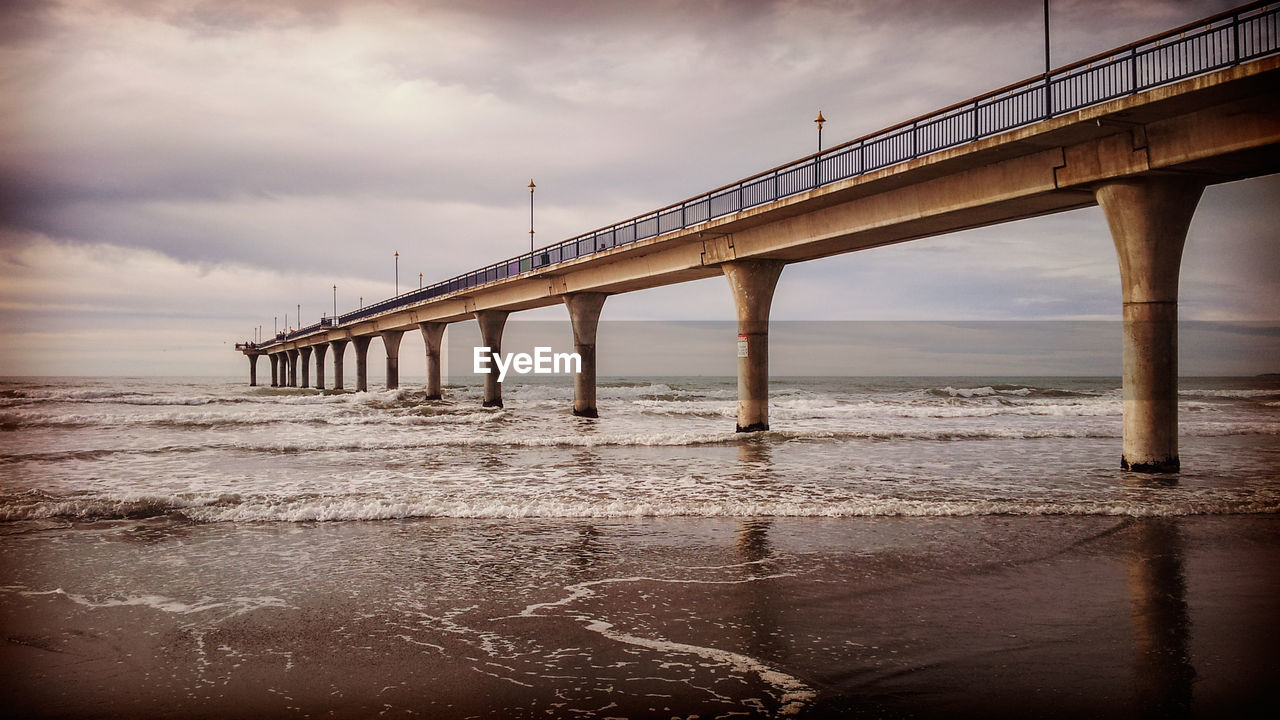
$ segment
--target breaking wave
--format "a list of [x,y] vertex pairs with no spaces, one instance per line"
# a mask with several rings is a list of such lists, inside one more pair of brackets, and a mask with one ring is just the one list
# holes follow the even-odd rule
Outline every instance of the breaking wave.
[[1264,494],[1248,498],[1188,499],[1160,501],[1138,500],[927,500],[907,498],[858,498],[826,502],[800,499],[770,501],[680,500],[642,499],[599,502],[529,498],[507,500],[440,498],[421,499],[360,496],[259,496],[223,493],[207,495],[191,494],[106,497],[72,497],[32,496],[7,498],[0,507],[0,521],[60,520],[79,521],[135,520],[165,516],[196,522],[300,522],[363,521],[432,518],[496,519],[539,518],[786,517],[951,517],[999,515],[1028,516],[1078,515],[1148,517],[1227,514],[1280,513],[1280,497]]

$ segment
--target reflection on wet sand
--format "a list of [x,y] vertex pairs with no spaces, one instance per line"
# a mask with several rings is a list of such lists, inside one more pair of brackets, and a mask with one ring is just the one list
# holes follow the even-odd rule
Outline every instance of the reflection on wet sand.
[[750,438],[739,441],[737,445],[739,462],[743,471],[750,470],[752,477],[765,477],[770,475],[772,470],[772,449],[770,445],[758,438]]
[[1161,718],[1190,717],[1192,703],[1192,683],[1196,675],[1189,652],[1190,621],[1187,603],[1181,531],[1173,518],[1152,518],[1140,521],[1135,529],[1128,571],[1134,647],[1134,667],[1135,689],[1144,717]]
[[592,524],[579,527],[575,541],[571,543],[568,567],[569,576],[577,580],[583,578],[592,573],[598,560],[607,553],[607,549],[602,542],[602,533]]
[[[748,652],[759,661],[768,664],[785,664],[788,654],[781,640],[784,635],[783,608],[779,608],[774,585],[769,582],[745,582],[732,586],[739,594],[739,622]],[[769,537],[772,520],[755,518],[740,521],[736,539],[736,553],[742,563],[747,564],[747,573],[756,580],[769,575],[776,570],[768,561],[773,553]]]

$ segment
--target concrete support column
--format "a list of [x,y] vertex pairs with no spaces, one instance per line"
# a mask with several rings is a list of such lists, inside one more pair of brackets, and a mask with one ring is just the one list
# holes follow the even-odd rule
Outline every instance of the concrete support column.
[[334,383],[333,387],[336,391],[344,389],[344,384],[343,365],[345,353],[345,349],[349,340],[331,340],[329,344],[332,348],[334,352],[333,363],[334,361]]
[[310,372],[309,372],[312,348],[309,346],[300,349],[301,387],[306,388],[310,386]]
[[781,261],[759,260],[745,260],[723,264],[722,269],[729,283],[737,311],[738,341],[738,410],[737,432],[768,431],[768,328],[771,303],[777,282],[784,265]]
[[442,398],[441,374],[441,363],[440,359],[443,335],[447,324],[442,322],[422,322],[417,324],[423,333],[426,349],[427,384],[426,391],[428,400],[438,400]]
[[257,386],[257,361],[259,356],[255,354],[250,354],[248,357],[250,368],[250,386],[253,387]]
[[278,387],[279,381],[278,354],[269,354],[268,356],[271,373],[271,387]]
[[299,353],[297,349],[286,350],[288,366],[288,381],[287,383],[289,387],[297,387],[298,383],[298,355]]
[[[492,355],[499,355],[501,351],[501,337],[509,311],[484,310],[473,313],[479,324],[483,341]],[[483,407],[504,407],[501,395],[501,385],[498,381],[498,370],[495,363],[490,362],[490,373],[485,378]]]
[[607,295],[603,293],[574,293],[565,296],[564,301],[568,309],[574,336],[574,351],[581,357],[581,368],[575,377],[573,415],[594,418],[598,415],[596,404],[596,340],[599,317]]
[[1129,178],[1101,184],[1094,193],[1106,216],[1118,254],[1123,292],[1123,430],[1122,469],[1140,472],[1175,472],[1179,470],[1177,404],[1177,302],[1180,262],[1189,224],[1204,187],[1203,182],[1183,176]]
[[315,346],[314,345],[316,378],[315,389],[324,390],[324,377],[325,357],[329,346],[323,343]]
[[398,389],[399,385],[398,358],[398,353],[403,331],[385,331],[380,333],[387,354],[386,363],[386,386],[388,390]]
[[356,360],[356,370],[357,374],[356,383],[356,392],[368,391],[367,376],[367,351],[373,336],[353,337],[353,345],[355,350]]

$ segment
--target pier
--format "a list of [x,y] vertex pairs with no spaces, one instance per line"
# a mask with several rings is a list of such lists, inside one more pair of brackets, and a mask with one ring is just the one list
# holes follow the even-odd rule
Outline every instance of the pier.
[[[574,414],[595,417],[596,330],[607,296],[723,275],[734,300],[738,326],[738,431],[768,431],[768,349],[770,301],[787,265],[984,226],[1099,205],[1116,248],[1122,284],[1124,409],[1122,467],[1136,472],[1178,471],[1177,368],[1178,277],[1183,244],[1200,195],[1206,186],[1270,174],[1280,170],[1280,7],[1255,2],[998,89],[639,216],[256,343],[236,344],[249,359],[251,385],[257,385],[257,359],[267,355],[272,386],[326,388],[325,359],[332,348],[332,389],[343,389],[346,345],[355,347],[357,391],[367,390],[368,347],[374,336],[384,339],[387,388],[399,387],[399,346],[403,332],[422,331],[426,342],[428,399],[441,398],[440,343],[447,324],[475,319],[491,352],[498,353],[509,314],[562,303],[567,309],[582,367],[575,380]],[[501,385],[493,373],[485,379],[484,406],[502,407]]]

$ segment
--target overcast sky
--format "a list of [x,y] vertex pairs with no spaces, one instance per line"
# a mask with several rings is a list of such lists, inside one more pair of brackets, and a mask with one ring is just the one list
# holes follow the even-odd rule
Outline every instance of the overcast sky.
[[[230,345],[287,313],[307,325],[332,309],[334,284],[340,313],[393,294],[396,250],[402,289],[481,267],[527,248],[528,181],[537,181],[538,244],[548,244],[662,206],[812,152],[816,111],[828,118],[823,141],[833,145],[1042,71],[1042,2],[673,2],[434,2],[72,0],[4,3],[0,19],[0,374],[245,374],[245,364]],[[1120,309],[1118,269],[1105,221],[1095,208],[791,266],[782,275],[772,317],[793,320],[958,320],[1117,319]],[[1209,188],[1195,216],[1183,264],[1180,312],[1188,320],[1273,322],[1280,318],[1280,183],[1276,176]],[[1053,65],[1069,62],[1235,5],[1211,0],[1053,1]],[[613,297],[605,304],[604,319],[721,320],[734,317],[726,281],[715,279]],[[563,308],[546,308],[530,318],[566,318]],[[416,333],[401,354],[422,352]]]

